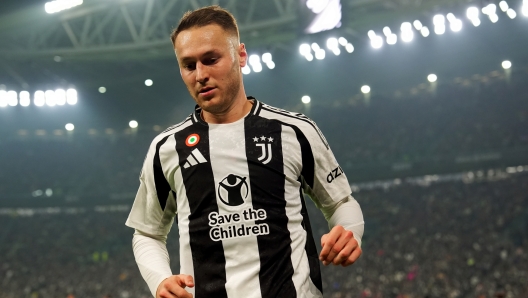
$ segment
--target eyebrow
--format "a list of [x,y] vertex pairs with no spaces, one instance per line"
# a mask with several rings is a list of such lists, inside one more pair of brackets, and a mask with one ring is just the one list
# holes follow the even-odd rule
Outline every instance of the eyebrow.
[[[210,50],[200,55],[200,57],[204,57],[211,56],[218,53],[218,51],[214,50]],[[184,57],[180,59],[181,64],[182,63],[185,63],[190,61],[194,61],[194,58],[190,57]]]

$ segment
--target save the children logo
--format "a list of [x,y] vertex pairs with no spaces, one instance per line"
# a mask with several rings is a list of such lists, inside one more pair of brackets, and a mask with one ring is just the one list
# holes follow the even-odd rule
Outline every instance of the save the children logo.
[[229,206],[238,206],[243,204],[248,195],[249,191],[248,185],[246,181],[246,177],[241,177],[233,174],[229,174],[219,183],[218,188],[218,196],[223,203]]

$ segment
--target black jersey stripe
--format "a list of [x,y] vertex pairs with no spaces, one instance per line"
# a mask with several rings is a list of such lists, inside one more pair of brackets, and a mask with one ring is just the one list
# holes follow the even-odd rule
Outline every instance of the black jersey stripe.
[[161,147],[167,140],[170,135],[161,139],[156,145],[156,149],[154,157],[153,166],[154,179],[157,197],[161,207],[164,211],[168,197],[171,190],[170,184],[169,184],[164,175],[161,163],[159,152]]
[[[264,209],[268,217],[264,220],[258,220],[255,224],[268,224],[270,234],[257,236],[261,265],[259,276],[262,298],[272,298],[279,297],[284,298],[297,297],[296,290],[292,279],[294,271],[291,259],[291,239],[287,224],[288,220],[286,212],[286,205],[284,179],[284,169],[281,138],[282,126],[278,121],[266,119],[258,116],[245,118],[245,131],[246,155],[249,172],[253,209]],[[263,164],[262,156],[269,157],[270,153],[272,159]],[[254,137],[263,136],[266,140],[259,139],[256,143]],[[260,143],[266,146],[256,146]],[[260,156],[262,161],[258,160]]]
[[191,120],[191,116],[188,116],[185,120],[179,123],[168,128],[161,133],[162,134],[166,133],[179,127],[183,125],[187,122]]
[[[185,128],[175,134],[176,140],[176,149],[178,153],[180,168],[190,208],[189,223],[189,238],[194,270],[195,298],[214,297],[227,298],[227,293],[225,288],[226,280],[226,273],[225,269],[226,263],[222,241],[213,241],[209,236],[210,228],[208,222],[208,214],[219,211],[215,191],[216,187],[212,170],[210,156],[208,127],[199,123]],[[183,167],[188,156],[197,148],[207,161],[187,168]],[[199,134],[199,141],[195,146],[187,147],[185,141],[190,134]]]
[[299,120],[307,123],[311,125],[319,136],[322,142],[328,150],[329,146],[325,138],[322,133],[314,123],[309,118],[300,116],[298,115],[292,115],[292,114],[285,111],[280,111],[282,110],[272,108],[266,105],[263,105],[262,108],[264,110],[284,116]]

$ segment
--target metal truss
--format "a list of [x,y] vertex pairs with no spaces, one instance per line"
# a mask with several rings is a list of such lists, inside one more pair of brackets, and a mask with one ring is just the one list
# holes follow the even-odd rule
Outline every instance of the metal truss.
[[45,14],[43,6],[41,13],[35,12],[18,15],[16,25],[9,26],[0,19],[0,57],[6,59],[30,58],[63,56],[90,59],[105,58],[118,59],[124,57],[142,59],[146,56],[155,57],[173,55],[169,36],[171,31],[176,25],[184,12],[204,6],[218,4],[232,12],[238,20],[243,41],[263,45],[269,45],[295,38],[297,32],[296,25],[299,0],[91,0],[87,0],[83,5],[67,11],[51,15]]

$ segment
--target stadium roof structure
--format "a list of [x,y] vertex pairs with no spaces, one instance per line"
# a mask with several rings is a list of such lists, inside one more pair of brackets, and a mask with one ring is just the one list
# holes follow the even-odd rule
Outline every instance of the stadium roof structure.
[[[53,14],[45,14],[43,2],[26,6],[0,17],[0,57],[11,61],[19,59],[49,59],[58,56],[89,60],[146,59],[165,57],[173,55],[168,37],[172,28],[176,25],[183,12],[208,5],[218,4],[233,12],[238,19],[242,38],[248,46],[284,47],[299,37],[299,0],[293,0],[92,0],[87,0],[80,6]],[[405,15],[414,15],[434,12],[436,7],[447,7],[469,2],[462,0],[422,0],[418,1],[398,0],[342,0],[343,12],[343,27],[339,30],[350,36],[357,35],[360,30],[371,25],[398,19]],[[8,5],[11,0],[3,0],[1,5]]]

